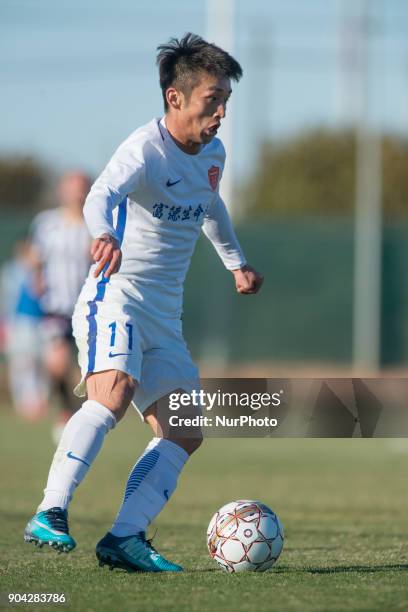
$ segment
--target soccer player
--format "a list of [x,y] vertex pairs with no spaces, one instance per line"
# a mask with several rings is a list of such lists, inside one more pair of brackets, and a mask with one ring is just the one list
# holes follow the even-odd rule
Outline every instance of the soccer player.
[[61,407],[57,421],[53,429],[53,438],[57,445],[66,423],[78,406],[69,383],[72,368],[74,343],[71,321],[74,307],[88,273],[91,262],[89,252],[91,239],[83,217],[83,206],[91,185],[89,178],[77,170],[64,174],[58,184],[58,206],[41,212],[33,220],[31,231],[32,244],[42,265],[44,290],[40,301],[44,316],[41,325],[44,339],[43,358],[45,367],[51,382],[60,397]]
[[133,403],[153,431],[154,437],[132,469],[126,486],[123,501],[112,528],[97,544],[96,554],[101,564],[143,571],[182,571],[181,567],[167,560],[155,550],[145,534],[149,524],[159,513],[175,490],[178,477],[189,457],[201,444],[200,431],[194,436],[162,435],[166,429],[157,402],[175,391],[191,391],[199,386],[198,373],[182,336],[181,319],[183,283],[201,227],[213,244],[226,267],[231,270],[238,292],[245,294],[257,293],[263,278],[246,263],[218,189],[225,159],[224,147],[216,137],[231,91],[231,80],[238,81],[242,74],[241,65],[225,51],[188,32],[181,40],[173,39],[158,48],[158,65],[166,115],[137,129],[118,149],[91,189],[84,208],[85,219],[94,239],[91,250],[95,262],[78,300],[73,317],[74,334],[78,345],[82,379],[76,392],[87,393],[87,400],[67,424],[52,463],[44,496],[36,515],[27,523],[25,540],[49,544],[62,551],[72,550],[76,543],[68,531],[67,508],[75,489],[83,479],[100,450],[105,436],[122,418],[129,403]]
[[42,292],[42,282],[41,265],[29,241],[26,239],[17,241],[14,247],[14,257],[3,265],[0,271],[0,309],[3,320],[5,335],[5,354],[7,359],[9,388],[14,407],[18,415],[30,421],[38,420],[46,413],[48,406],[48,382],[44,372],[42,361],[42,345],[41,322],[43,318],[43,314],[40,304],[40,296]]

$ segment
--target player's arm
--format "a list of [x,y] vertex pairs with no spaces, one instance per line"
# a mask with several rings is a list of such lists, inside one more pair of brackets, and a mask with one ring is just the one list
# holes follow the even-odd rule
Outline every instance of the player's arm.
[[102,173],[94,183],[84,205],[84,217],[93,240],[91,247],[91,257],[96,264],[93,276],[97,277],[105,268],[104,275],[108,279],[112,273],[118,272],[121,264],[122,256],[119,238],[113,223],[113,210],[126,198],[128,194],[140,188],[144,180],[144,163],[141,155],[136,155],[137,147],[133,142],[126,141],[116,152]]
[[234,277],[235,285],[238,292],[242,294],[253,294],[258,292],[263,282],[263,276],[259,273],[247,263],[233,228],[232,223],[225,205],[221,198],[218,194],[211,206],[204,220],[203,230],[208,239],[210,240],[227,269],[231,271]]

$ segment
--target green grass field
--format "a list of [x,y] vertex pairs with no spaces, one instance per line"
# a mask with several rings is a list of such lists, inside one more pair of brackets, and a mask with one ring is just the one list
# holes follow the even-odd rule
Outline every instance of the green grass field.
[[[399,452],[391,440],[209,439],[184,470],[176,493],[157,521],[156,547],[171,559],[184,565],[186,571],[179,575],[130,574],[98,567],[94,553],[94,545],[110,526],[118,507],[128,472],[150,435],[135,414],[129,413],[119,427],[109,435],[97,462],[77,493],[70,510],[71,531],[78,543],[77,549],[69,555],[58,555],[52,551],[24,544],[22,537],[24,526],[39,501],[53,450],[47,422],[31,425],[19,421],[5,409],[0,414],[0,441],[2,454],[0,592],[57,592],[66,594],[68,605],[46,607],[79,610],[172,610],[176,611],[227,610],[241,611],[408,610],[408,522],[407,453]],[[205,539],[206,527],[214,511],[223,504],[238,498],[259,498],[274,509],[284,522],[286,539],[282,554],[275,568],[263,574],[224,574],[207,554]],[[24,609],[39,609],[25,605]]]

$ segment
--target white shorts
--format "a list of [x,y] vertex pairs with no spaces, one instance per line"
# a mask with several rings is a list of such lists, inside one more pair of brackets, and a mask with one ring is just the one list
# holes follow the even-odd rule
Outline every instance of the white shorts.
[[133,377],[139,384],[133,399],[134,406],[141,413],[153,403],[170,392],[180,388],[188,392],[199,388],[199,375],[197,367],[193,362],[182,334],[182,324],[179,318],[160,317],[148,313],[148,304],[132,297],[129,293],[129,287],[117,283],[99,281],[90,297],[90,283],[86,284],[80,296],[73,315],[73,333],[79,352],[78,358],[82,376],[80,384],[75,388],[74,393],[80,396],[85,395],[85,380],[89,373],[110,370],[121,370]]

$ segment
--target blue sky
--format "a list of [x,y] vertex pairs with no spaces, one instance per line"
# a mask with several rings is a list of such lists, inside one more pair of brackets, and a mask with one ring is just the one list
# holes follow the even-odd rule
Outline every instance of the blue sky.
[[[0,0],[0,77],[3,92],[0,98],[1,133],[0,154],[17,153],[38,156],[59,171],[73,167],[83,167],[95,175],[100,171],[116,147],[134,128],[163,113],[155,61],[155,47],[172,36],[178,36],[189,30],[206,36],[206,1],[116,0]],[[233,52],[244,68],[244,79],[236,86],[231,107],[234,131],[233,150],[230,154],[235,171],[244,176],[254,171],[259,141],[264,138],[280,139],[317,125],[336,126],[351,120],[355,85],[351,72],[344,69],[344,49],[353,48],[352,23],[361,3],[351,0],[235,0],[235,42]],[[408,135],[408,7],[404,0],[371,0],[369,4],[373,19],[369,49],[370,78],[369,117],[377,127]]]

